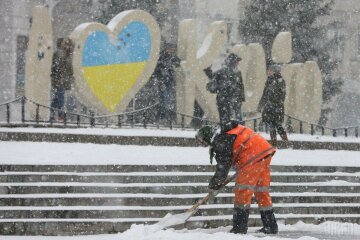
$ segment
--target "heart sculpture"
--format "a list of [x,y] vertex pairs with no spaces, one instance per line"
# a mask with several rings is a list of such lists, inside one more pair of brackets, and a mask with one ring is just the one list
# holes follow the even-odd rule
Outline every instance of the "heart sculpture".
[[93,108],[97,111],[103,113],[111,113],[124,111],[131,100],[149,79],[156,65],[160,47],[160,31],[158,25],[151,15],[141,10],[129,10],[121,13],[114,17],[107,26],[99,23],[85,23],[78,26],[73,32],[70,37],[75,43],[75,47],[73,57],[73,64],[75,80],[75,88],[77,96],[82,103]]

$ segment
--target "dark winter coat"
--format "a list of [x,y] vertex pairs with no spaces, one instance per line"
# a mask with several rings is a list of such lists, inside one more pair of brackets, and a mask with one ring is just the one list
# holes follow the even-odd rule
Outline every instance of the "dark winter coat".
[[153,80],[154,78],[157,83],[159,88],[159,91],[165,91],[174,87],[175,77],[175,67],[179,67],[180,65],[180,60],[176,55],[168,53],[169,52],[163,51],[162,51],[158,60],[157,65],[152,76]]
[[284,118],[284,105],[286,94],[286,86],[285,82],[280,74],[275,74],[268,77],[264,88],[262,97],[259,103],[258,110],[262,112],[262,121],[267,124],[272,125],[282,125]]
[[207,85],[207,90],[212,93],[216,93],[218,101],[222,102],[235,101],[241,102],[245,101],[244,87],[240,71],[235,73],[235,69],[227,66],[222,68],[214,73],[209,68],[205,70],[206,75],[208,76],[210,80]]
[[69,90],[71,89],[71,85],[74,81],[71,55],[67,54],[62,50],[61,49],[57,51],[56,51],[53,57],[51,72],[51,80],[52,88],[55,89],[60,89]]
[[[221,185],[225,180],[228,175],[231,165],[232,154],[234,142],[236,138],[236,135],[224,134],[235,127],[239,124],[237,121],[231,121],[226,124],[222,125],[220,132],[217,132],[212,141],[210,151],[211,159],[214,155],[217,163],[214,176],[211,179],[209,183],[209,189],[218,190],[221,186]],[[212,163],[212,158],[211,161]]]

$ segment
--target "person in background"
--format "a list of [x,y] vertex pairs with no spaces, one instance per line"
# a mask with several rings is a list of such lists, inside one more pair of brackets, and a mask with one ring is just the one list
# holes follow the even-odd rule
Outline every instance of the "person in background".
[[165,122],[170,120],[171,116],[169,109],[175,109],[175,99],[175,68],[180,66],[180,59],[176,55],[176,49],[173,44],[165,43],[164,48],[160,53],[157,65],[152,76],[156,85],[158,86],[159,108],[157,119],[161,122]]
[[277,132],[285,143],[288,144],[288,137],[286,132],[282,125],[284,120],[284,105],[286,94],[286,85],[281,75],[281,66],[277,64],[271,64],[267,70],[267,78],[261,99],[258,105],[257,111],[262,112],[262,119],[263,123],[270,127],[270,134],[271,142],[272,146],[277,147]]
[[[53,95],[51,105],[51,112],[50,116],[53,121],[55,118],[56,112],[57,111],[53,109],[59,109],[64,110],[64,103],[65,91],[71,89],[71,85],[74,80],[73,74],[72,59],[72,55],[74,47],[72,40],[68,38],[63,38],[65,39],[61,40],[58,48],[56,52],[54,53],[51,70],[51,87]],[[63,121],[64,115],[64,111],[58,111],[58,119]]]
[[207,90],[212,93],[216,93],[217,108],[219,113],[220,123],[225,123],[232,119],[242,120],[241,107],[243,101],[245,101],[244,86],[242,79],[241,74],[237,69],[238,64],[242,59],[235,54],[231,52],[227,57],[224,62],[224,67],[217,71],[213,73],[211,69],[211,66],[203,70],[210,80],[207,84]]
[[235,192],[233,218],[233,227],[230,232],[242,234],[246,234],[252,196],[254,193],[259,207],[263,228],[257,231],[267,234],[274,234],[278,233],[278,226],[272,206],[272,200],[269,193],[270,179],[270,163],[276,150],[263,137],[236,121],[231,121],[219,127],[205,126],[200,128],[195,137],[197,142],[204,146],[210,146],[210,163],[214,156],[217,163],[215,173],[208,184],[209,192],[212,197],[216,196],[222,185],[225,181],[231,167],[235,169],[237,176],[234,191]]

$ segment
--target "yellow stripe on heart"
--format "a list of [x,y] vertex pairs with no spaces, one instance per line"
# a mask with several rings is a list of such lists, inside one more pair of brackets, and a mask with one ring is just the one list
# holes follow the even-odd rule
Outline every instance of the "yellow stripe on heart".
[[108,111],[113,112],[116,108],[116,107],[122,100],[126,94],[136,82],[143,71],[145,67],[146,62],[137,62],[135,63],[126,63],[122,64],[106,65],[86,67],[83,66],[84,77],[87,83],[91,90],[94,94],[102,103]]

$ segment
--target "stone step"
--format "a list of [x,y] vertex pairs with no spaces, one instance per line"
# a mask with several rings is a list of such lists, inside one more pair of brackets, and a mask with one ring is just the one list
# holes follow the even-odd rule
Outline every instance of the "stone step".
[[[201,182],[208,182],[214,174],[213,172],[203,172],[199,173],[193,172],[186,173],[182,172],[158,172],[148,173],[144,172],[136,173],[96,173],[92,172],[78,173],[70,173],[60,172],[56,173],[46,172],[6,172],[0,174],[0,182],[91,182],[114,183],[178,183]],[[339,172],[333,173],[300,173],[278,172],[273,172],[270,179],[274,182],[324,182],[332,180],[338,180],[350,182],[360,182],[360,173],[343,173]]]
[[[154,224],[161,219],[152,218],[150,219],[144,218],[136,219],[138,218],[130,219],[124,219],[42,219],[37,219],[33,220],[27,219],[0,219],[1,226],[0,231],[0,235],[28,235],[41,235],[45,236],[62,235],[74,235],[75,232],[80,235],[103,234],[113,233],[126,231],[128,229],[134,224]],[[307,223],[318,224],[325,221],[333,221],[355,223],[360,223],[360,215],[353,214],[355,215],[342,214],[344,215],[332,214],[276,214],[277,219],[285,224],[293,224],[299,221]],[[191,218],[184,224],[174,227],[177,229],[181,229],[185,227],[189,229],[202,228],[211,228],[223,226],[230,226],[232,223],[232,215],[224,215],[222,216],[209,217],[203,216],[195,216]],[[261,222],[259,214],[249,216],[249,227],[261,226]]]
[[[2,194],[0,197],[0,206],[83,206],[159,206],[169,206],[190,205],[194,204],[205,195],[203,194],[198,194],[182,195],[184,194],[174,195],[148,194],[28,194]],[[360,193],[349,194],[323,193],[311,193],[307,194],[299,193],[279,193],[275,192],[271,194],[273,203],[351,203],[349,204],[360,203]],[[225,194],[221,193],[211,202],[218,204],[232,204],[234,195],[230,193]],[[254,197],[252,202],[255,203]]]
[[[207,194],[209,180],[214,172],[214,166],[184,166],[180,165],[170,166],[122,166],[118,165],[102,166],[42,166],[9,165],[0,167],[0,234],[27,235],[48,235],[103,234],[127,230],[134,223],[142,224],[156,222],[169,212],[182,213]],[[345,167],[289,166],[272,166],[271,194],[278,219],[290,224],[299,221],[317,223],[328,220],[354,222],[358,223],[360,218],[360,168]],[[196,216],[192,217],[186,224],[178,227],[196,228],[203,227],[215,227],[231,225],[233,202],[233,183],[229,183],[216,198],[200,209]],[[261,226],[258,211],[255,204],[251,210],[250,225]]]
[[[46,193],[147,193],[170,194],[180,194],[178,193],[186,194],[207,193],[208,189],[208,183],[191,183],[187,185],[184,183],[178,184],[174,183],[170,184],[165,183],[161,184],[150,184],[147,186],[143,184],[129,184],[107,183],[100,184],[100,183],[89,184],[83,183],[80,184],[76,183],[49,183],[39,182],[37,183],[5,183],[0,184],[4,188],[7,193],[12,194]],[[340,193],[360,192],[360,184],[354,183],[345,183],[345,185],[333,185],[330,183],[316,183],[302,183],[290,185],[292,183],[272,183],[270,190],[272,192],[325,192],[329,193],[333,192]],[[233,186],[224,187],[221,192],[228,193],[233,191]]]
[[[0,207],[0,213],[2,219],[41,218],[74,218],[87,219],[102,218],[106,219],[117,218],[159,218],[163,217],[170,212],[173,214],[179,214],[184,212],[192,206],[166,206],[158,207],[150,206],[146,207],[142,206],[135,206],[131,207],[127,206],[65,206],[46,207],[30,206],[28,207]],[[283,204],[274,204],[274,209],[277,214],[285,214],[289,213],[296,214],[360,214],[360,204],[327,204],[323,203],[315,204]],[[216,204],[209,204],[201,207],[195,216],[210,216],[231,215],[233,211],[233,204],[224,204],[220,205]],[[255,203],[250,210],[251,214],[257,214],[258,210]]]
[[[25,171],[30,172],[105,172],[109,173],[116,172],[186,172],[214,172],[216,166],[212,165],[0,165],[0,172],[13,172],[11,171],[21,172]],[[331,172],[344,172],[353,173],[360,172],[360,167],[324,166],[285,166],[271,165],[271,171],[276,172],[324,172],[322,173]]]

